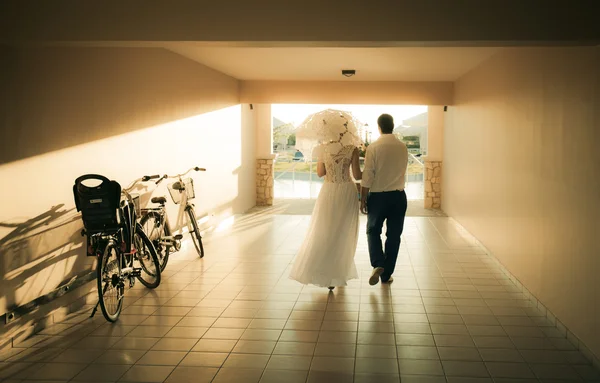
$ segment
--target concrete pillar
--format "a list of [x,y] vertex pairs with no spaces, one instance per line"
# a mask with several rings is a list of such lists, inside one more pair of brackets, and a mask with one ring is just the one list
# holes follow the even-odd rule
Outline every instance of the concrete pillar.
[[444,106],[428,106],[428,152],[425,158],[425,180],[424,178],[425,185],[424,208],[441,208],[442,204],[442,170],[443,148]]
[[271,104],[253,104],[256,111],[256,122],[255,126],[256,132],[256,159],[257,163],[256,168],[256,206],[272,206],[274,194],[273,192],[274,178],[274,155],[272,152],[272,125]]

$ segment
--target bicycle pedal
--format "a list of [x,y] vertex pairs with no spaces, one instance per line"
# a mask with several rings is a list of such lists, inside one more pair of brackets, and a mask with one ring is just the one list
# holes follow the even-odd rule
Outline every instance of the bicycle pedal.
[[141,275],[141,270],[143,269],[139,268],[133,268],[133,270],[131,274],[132,277],[140,277]]
[[173,237],[175,240],[180,240],[184,237],[183,236],[182,234],[178,234]]

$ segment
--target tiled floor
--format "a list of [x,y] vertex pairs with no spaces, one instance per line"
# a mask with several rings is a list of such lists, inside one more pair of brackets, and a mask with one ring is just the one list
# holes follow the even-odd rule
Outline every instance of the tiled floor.
[[208,237],[205,260],[199,260],[189,248],[174,256],[165,273],[161,286],[153,292],[138,285],[126,295],[127,307],[117,324],[107,324],[99,312],[92,321],[85,314],[77,315],[27,340],[11,351],[0,355],[0,378],[10,382],[100,382],[241,382],[245,383],[348,382],[362,383],[413,382],[515,382],[600,381],[600,375],[517,290],[469,236],[449,218],[408,218],[394,283],[390,286],[368,286],[367,279],[370,271],[363,228],[356,257],[361,279],[331,293],[326,289],[301,286],[287,278],[291,261],[303,238],[309,217],[260,214],[238,216]]

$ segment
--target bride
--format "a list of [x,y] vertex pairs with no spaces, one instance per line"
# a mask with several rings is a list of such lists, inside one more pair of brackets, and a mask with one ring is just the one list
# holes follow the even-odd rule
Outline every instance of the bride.
[[[314,151],[318,158],[317,173],[319,177],[326,177],[317,199],[307,234],[291,269],[290,278],[304,284],[310,284],[331,289],[337,286],[346,286],[348,280],[357,279],[358,275],[354,260],[358,240],[359,216],[357,189],[350,175],[351,168],[354,180],[361,180],[362,176],[359,161],[359,151],[357,147],[361,143],[357,132],[356,123],[348,113],[328,109],[323,116],[318,116],[319,127],[310,126],[310,132],[317,133],[319,139],[336,137],[316,147]],[[301,140],[303,129],[306,123],[297,132],[297,141]]]

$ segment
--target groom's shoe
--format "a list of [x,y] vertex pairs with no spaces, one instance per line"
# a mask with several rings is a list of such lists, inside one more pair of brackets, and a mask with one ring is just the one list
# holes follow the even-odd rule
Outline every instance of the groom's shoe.
[[377,284],[379,282],[381,274],[384,272],[384,268],[380,267],[375,267],[372,272],[371,276],[369,280],[369,284],[372,286]]

